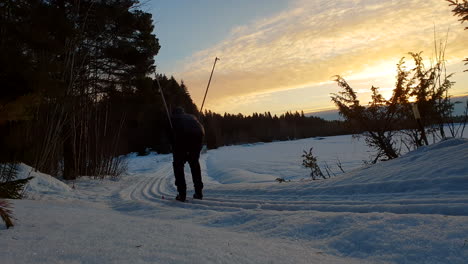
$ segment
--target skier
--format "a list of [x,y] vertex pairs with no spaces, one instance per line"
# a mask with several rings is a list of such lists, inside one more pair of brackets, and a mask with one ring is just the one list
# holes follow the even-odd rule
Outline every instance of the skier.
[[173,129],[172,134],[173,158],[173,167],[175,178],[175,183],[178,193],[176,200],[181,201],[186,201],[186,184],[184,170],[185,163],[188,162],[191,170],[195,192],[193,196],[194,199],[203,199],[203,184],[201,176],[201,171],[199,161],[200,154],[202,147],[202,142],[204,134],[204,128],[195,116],[186,113],[182,107],[176,107],[172,113],[171,121]]

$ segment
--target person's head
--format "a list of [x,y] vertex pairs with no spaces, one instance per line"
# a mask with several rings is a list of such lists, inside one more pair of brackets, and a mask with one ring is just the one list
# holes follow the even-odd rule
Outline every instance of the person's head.
[[184,108],[179,106],[175,108],[174,108],[172,112],[173,115],[181,115],[185,113]]

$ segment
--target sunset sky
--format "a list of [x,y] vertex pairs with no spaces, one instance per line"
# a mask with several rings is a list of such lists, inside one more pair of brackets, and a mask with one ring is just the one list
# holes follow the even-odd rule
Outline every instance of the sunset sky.
[[338,86],[332,81],[334,75],[342,75],[358,92],[363,101],[367,101],[371,85],[380,87],[383,93],[389,94],[395,82],[396,65],[401,57],[408,57],[408,52],[423,52],[423,57],[429,60],[434,54],[434,32],[438,43],[447,41],[446,55],[448,71],[456,74],[452,79],[456,84],[451,91],[453,96],[468,95],[468,72],[464,72],[463,58],[468,56],[468,32],[452,13],[447,1],[439,0],[250,0],[225,1],[215,0],[172,0],[168,1],[149,1],[142,9],[152,13],[156,26],[155,31],[162,47],[156,58],[158,71],[184,81],[195,103],[200,107],[215,57],[222,58],[217,64],[206,103],[204,108],[221,113],[237,113],[270,112],[276,114],[293,111],[313,112],[335,108],[330,99],[330,94],[339,91]]

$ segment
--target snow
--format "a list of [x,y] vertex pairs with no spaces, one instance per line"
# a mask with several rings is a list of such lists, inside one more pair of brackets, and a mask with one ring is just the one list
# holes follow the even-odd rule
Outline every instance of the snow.
[[65,198],[69,198],[74,196],[74,195],[70,186],[63,182],[58,180],[51,176],[34,170],[33,168],[25,164],[21,164],[18,171],[19,179],[22,179],[30,177],[34,177],[27,185],[24,190],[27,198],[32,199],[39,199],[58,198],[58,197]]
[[[200,159],[205,185],[205,199],[182,203],[172,200],[176,193],[172,171],[172,156],[153,153],[143,156],[127,155],[129,173],[118,180],[96,180],[84,177],[74,182],[64,183],[21,164],[22,178],[30,175],[35,177],[27,187],[27,200],[13,200],[16,226],[10,229],[0,226],[0,263],[11,263],[466,263],[468,256],[468,139],[451,139],[410,152],[397,159],[363,167],[362,160],[368,160],[368,149],[362,141],[349,136],[331,137],[225,147],[208,151]],[[301,153],[311,147],[321,163],[326,161],[337,175],[330,179],[313,181],[308,178],[309,171],[301,166]],[[188,165],[186,171],[189,195],[193,192]],[[340,160],[346,173],[339,173],[335,160]],[[291,182],[277,183],[275,178],[283,178]]]

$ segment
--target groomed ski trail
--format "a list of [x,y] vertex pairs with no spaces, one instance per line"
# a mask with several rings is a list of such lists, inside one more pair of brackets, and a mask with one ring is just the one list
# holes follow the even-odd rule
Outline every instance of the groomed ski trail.
[[[174,186],[174,178],[172,170],[172,160],[167,158],[162,161],[156,163],[153,172],[141,175],[138,181],[120,191],[118,195],[121,202],[139,203],[153,207],[174,207],[201,210],[207,210],[223,212],[233,212],[243,210],[297,211],[341,212],[360,213],[422,214],[459,215],[468,216],[468,199],[462,190],[455,190],[442,196],[429,192],[412,195],[396,193],[339,195],[315,194],[302,195],[291,193],[288,188],[287,193],[282,193],[278,195],[269,194],[260,188],[257,195],[250,191],[242,193],[241,186],[229,184],[222,184],[211,181],[205,185],[205,200],[191,200],[192,185],[190,173],[186,169],[186,175],[188,190],[189,203],[181,203],[174,200],[177,192]],[[209,152],[200,159],[204,180],[210,179],[206,162]],[[254,187],[256,183],[250,183],[248,187]],[[281,183],[287,188],[290,183]],[[271,183],[276,187],[280,183]],[[298,185],[309,183],[292,183]]]

